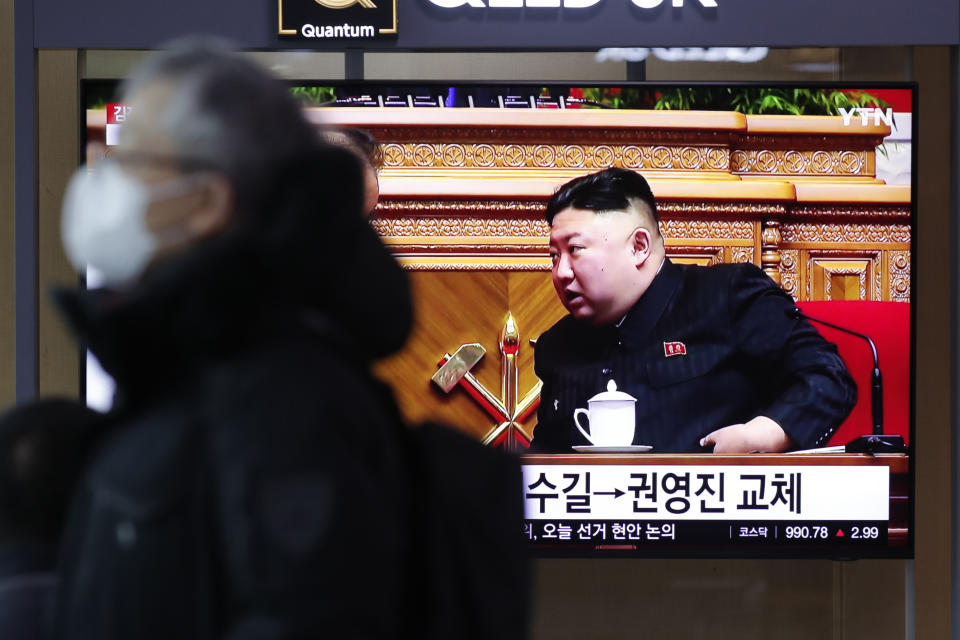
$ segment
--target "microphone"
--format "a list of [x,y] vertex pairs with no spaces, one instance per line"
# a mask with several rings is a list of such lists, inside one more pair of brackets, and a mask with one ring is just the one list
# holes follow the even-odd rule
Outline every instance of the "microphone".
[[845,451],[849,453],[901,453],[906,451],[906,447],[902,437],[897,435],[885,435],[883,431],[882,377],[879,365],[878,353],[874,342],[869,336],[821,319],[815,318],[805,314],[799,307],[795,306],[787,311],[787,315],[795,319],[803,318],[808,321],[824,325],[847,334],[863,339],[869,344],[873,358],[873,369],[871,375],[871,393],[872,435],[855,438],[845,446]]

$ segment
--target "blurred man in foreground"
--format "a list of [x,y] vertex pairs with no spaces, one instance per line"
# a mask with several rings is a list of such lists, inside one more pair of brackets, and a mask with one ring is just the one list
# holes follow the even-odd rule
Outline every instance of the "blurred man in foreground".
[[[452,569],[427,536],[444,527],[453,542],[461,522],[442,517],[429,532],[423,522],[437,516],[431,451],[403,428],[389,392],[370,376],[370,362],[401,347],[411,326],[411,311],[406,278],[364,219],[362,165],[353,153],[322,141],[282,84],[242,57],[207,42],[190,42],[150,57],[125,84],[122,99],[132,109],[112,158],[76,175],[65,198],[63,232],[67,253],[78,269],[94,265],[108,284],[104,290],[61,294],[61,304],[77,331],[118,384],[112,425],[85,472],[65,537],[56,629],[59,638],[396,638],[415,630],[424,637],[438,637],[428,599],[436,594],[430,579],[447,580]],[[520,549],[518,473],[515,463],[476,455],[506,478],[509,489],[503,511],[486,519],[494,545]],[[522,618],[508,616],[509,637],[522,637]],[[458,624],[474,624],[465,614],[448,623],[456,636]],[[523,575],[520,564],[503,569],[503,576]]]
[[666,256],[653,196],[644,178],[633,171],[613,168],[578,178],[562,186],[547,204],[554,286],[568,314],[537,340],[534,368],[544,384],[531,451],[569,453],[571,446],[589,444],[575,428],[572,412],[615,380],[619,389],[637,398],[635,445],[652,445],[654,452],[776,452],[822,444],[853,408],[857,391],[834,347],[805,321],[791,317],[794,301],[753,264],[720,265],[709,268],[674,264]]

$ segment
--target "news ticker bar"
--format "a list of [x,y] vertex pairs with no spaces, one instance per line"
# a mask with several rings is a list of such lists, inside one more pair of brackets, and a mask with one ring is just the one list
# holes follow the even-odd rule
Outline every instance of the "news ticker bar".
[[570,520],[549,521],[527,519],[524,525],[524,535],[531,546],[606,548],[638,548],[644,546],[693,546],[700,547],[740,545],[755,546],[838,548],[888,546],[888,523],[884,521],[737,521],[648,521]]
[[682,465],[608,465],[596,464],[540,465],[523,465],[525,517],[529,520],[689,521],[817,521],[888,522],[890,507],[890,472],[888,466],[822,466]]

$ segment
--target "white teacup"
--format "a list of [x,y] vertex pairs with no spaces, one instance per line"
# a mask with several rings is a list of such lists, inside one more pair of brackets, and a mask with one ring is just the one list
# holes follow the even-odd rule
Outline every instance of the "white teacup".
[[[618,391],[615,381],[609,380],[606,392],[600,393],[588,400],[589,410],[579,408],[575,409],[573,417],[576,426],[588,441],[594,446],[617,447],[632,445],[635,432],[635,407],[636,399],[628,394]],[[578,422],[581,414],[587,416],[589,423],[589,432]]]

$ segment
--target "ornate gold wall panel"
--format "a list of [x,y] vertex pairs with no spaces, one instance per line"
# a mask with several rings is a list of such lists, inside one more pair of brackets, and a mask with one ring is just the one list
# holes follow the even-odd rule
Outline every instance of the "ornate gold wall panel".
[[871,274],[878,271],[875,265],[876,260],[867,260],[850,258],[844,259],[829,259],[825,256],[811,256],[809,263],[811,291],[810,297],[819,300],[877,300],[879,291],[874,289]]
[[388,143],[381,146],[381,155],[384,169],[429,167],[434,168],[471,168],[512,169],[526,167],[550,169],[565,168],[599,169],[615,166],[630,168],[640,171],[649,170],[710,171],[726,172],[731,169],[729,148],[716,146],[674,146],[638,144],[493,144],[485,143]]
[[903,250],[901,251],[888,251],[884,253],[887,260],[887,278],[885,279],[889,284],[890,299],[894,301],[903,302],[910,302],[910,250]]
[[387,173],[394,169],[479,168],[493,169],[550,168],[596,169],[617,165],[644,171],[717,172],[738,175],[823,176],[868,179],[875,178],[875,148],[889,132],[889,128],[855,122],[845,126],[839,117],[744,116],[736,113],[580,110],[554,111],[480,109],[344,109],[315,111],[310,115],[319,122],[364,126],[382,142],[381,151]]
[[852,222],[848,223],[824,222],[799,222],[784,223],[781,227],[782,243],[787,244],[822,246],[828,244],[872,244],[879,243],[895,245],[906,245],[909,250],[910,228],[908,224],[883,224]]
[[801,176],[805,175],[875,177],[875,165],[872,154],[865,151],[850,151],[798,150],[794,149],[784,150],[763,149],[759,150],[747,150],[737,149],[731,155],[730,170],[734,173],[745,175],[768,175]]
[[[828,215],[827,220],[787,222],[781,225],[781,285],[797,299],[818,300],[854,299],[908,302],[910,293],[910,225],[888,220],[894,216],[880,217],[881,222],[841,222]],[[860,218],[869,218],[868,214],[860,214]],[[857,278],[856,284],[852,281],[855,273]]]
[[781,282],[781,286],[785,291],[796,299],[800,299],[798,294],[801,289],[800,283],[799,268],[800,258],[798,250],[790,249],[783,249],[779,252],[780,260],[778,266]]

